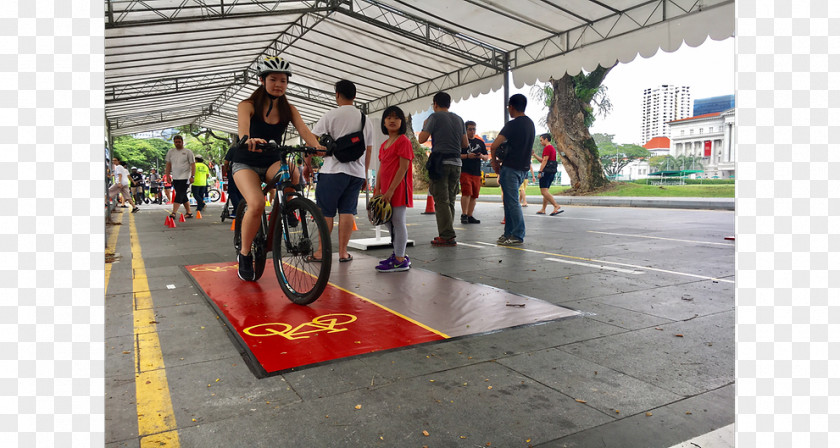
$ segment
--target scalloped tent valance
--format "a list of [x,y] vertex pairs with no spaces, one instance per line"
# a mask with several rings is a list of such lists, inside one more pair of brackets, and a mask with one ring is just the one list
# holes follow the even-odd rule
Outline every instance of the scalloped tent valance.
[[111,136],[191,124],[229,132],[236,131],[236,106],[259,85],[254,72],[256,61],[268,55],[281,55],[293,64],[294,75],[287,94],[308,123],[313,123],[334,105],[333,83],[348,78],[357,84],[357,105],[370,114],[395,104],[414,112],[427,109],[435,92],[445,90],[457,101],[501,89],[508,73],[517,87],[580,71],[654,55],[659,49],[674,51],[682,45],[698,46],[708,38],[722,40],[735,34],[735,0],[570,0],[522,1],[488,0],[478,3],[471,0],[262,0],[258,2],[234,2],[218,0],[159,0],[152,2],[105,0],[105,114]]

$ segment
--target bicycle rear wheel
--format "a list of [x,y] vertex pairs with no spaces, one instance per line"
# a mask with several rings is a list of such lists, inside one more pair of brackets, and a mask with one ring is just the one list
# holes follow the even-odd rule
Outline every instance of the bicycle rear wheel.
[[208,198],[209,196],[211,202],[217,202],[220,200],[221,196],[219,190],[215,189],[212,189],[208,190]]
[[[251,252],[254,264],[253,268],[255,273],[255,281],[260,279],[264,271],[266,262],[266,254],[265,245],[266,243],[265,228],[261,223],[251,245]],[[245,200],[241,200],[236,212],[234,228],[234,246],[238,254],[242,246],[241,239],[241,223],[247,209],[247,204]]]
[[[286,204],[285,212],[275,226],[273,238],[273,256],[275,273],[282,290],[293,304],[307,305],[315,301],[323,292],[329,280],[332,259],[330,235],[324,218],[320,210],[312,201],[299,197],[293,199]],[[312,261],[313,255],[321,247],[320,261]]]

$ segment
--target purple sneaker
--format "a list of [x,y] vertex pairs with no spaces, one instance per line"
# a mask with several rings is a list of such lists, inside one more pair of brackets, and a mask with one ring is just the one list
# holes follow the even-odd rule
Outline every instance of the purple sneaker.
[[378,266],[381,267],[389,266],[394,262],[396,258],[394,253],[392,253],[389,257],[381,261],[380,261]]
[[410,269],[410,262],[407,257],[401,262],[397,262],[396,257],[386,265],[380,265],[375,268],[378,272],[386,272],[384,273],[393,272],[397,272],[406,271]]

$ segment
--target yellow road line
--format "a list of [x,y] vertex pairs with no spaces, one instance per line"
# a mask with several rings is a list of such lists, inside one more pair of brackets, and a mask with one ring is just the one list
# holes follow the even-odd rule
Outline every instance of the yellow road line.
[[138,430],[141,448],[156,447],[179,448],[180,444],[158,335],[156,329],[154,306],[149,288],[139,240],[136,229],[134,215],[130,215],[130,233],[132,256],[134,303],[135,366],[136,405],[138,420]]
[[452,338],[450,336],[413,319],[374,301],[348,290],[338,286],[333,283],[328,284],[344,292],[352,295],[364,301],[374,305],[384,310],[408,321],[446,339]]
[[[111,235],[109,237],[106,245],[105,252],[106,257],[110,255],[113,256],[115,253],[115,249],[121,227],[117,227],[112,229]],[[112,263],[106,263],[104,264],[105,268],[105,291],[107,292],[111,270],[112,268]],[[123,213],[119,213],[118,217],[114,223],[118,225],[122,224]]]

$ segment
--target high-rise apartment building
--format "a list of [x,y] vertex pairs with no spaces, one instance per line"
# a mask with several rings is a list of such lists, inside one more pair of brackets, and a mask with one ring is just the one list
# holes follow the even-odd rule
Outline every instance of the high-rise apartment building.
[[661,85],[654,88],[648,88],[643,91],[641,107],[641,124],[640,141],[642,145],[655,137],[671,137],[668,122],[692,116],[692,108],[690,87],[684,86]]

